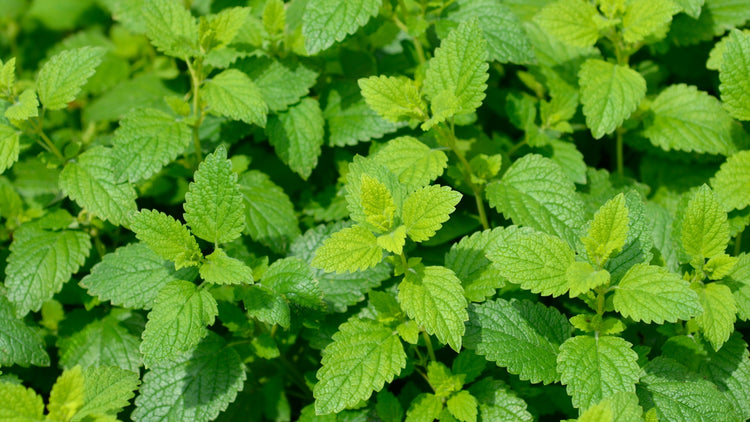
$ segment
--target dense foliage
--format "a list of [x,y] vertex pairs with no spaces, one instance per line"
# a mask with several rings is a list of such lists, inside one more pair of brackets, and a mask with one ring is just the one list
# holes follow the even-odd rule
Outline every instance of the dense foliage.
[[750,318],[750,137],[744,125],[750,111],[750,0],[0,0],[0,421],[204,421],[215,420],[388,421],[740,421],[750,419],[750,359],[744,331]]

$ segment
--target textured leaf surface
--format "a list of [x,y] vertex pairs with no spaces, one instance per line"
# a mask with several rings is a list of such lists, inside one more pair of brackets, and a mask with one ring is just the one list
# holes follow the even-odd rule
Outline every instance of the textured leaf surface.
[[590,259],[601,265],[608,259],[610,255],[620,250],[625,244],[627,238],[629,221],[628,216],[628,210],[625,204],[625,198],[623,194],[619,194],[605,203],[595,214],[588,231],[587,236],[581,239],[585,247]]
[[342,41],[347,35],[352,34],[360,27],[366,24],[372,17],[376,15],[383,0],[320,0],[308,4],[302,18],[303,22],[302,31],[305,37],[305,46],[308,54],[312,55],[328,48],[337,41]]
[[711,184],[721,204],[724,206],[725,210],[742,209],[750,205],[750,151],[741,151],[728,158],[711,180]]
[[6,109],[4,114],[6,118],[12,121],[21,121],[29,119],[29,118],[38,116],[38,110],[39,104],[36,93],[33,89],[27,89],[18,96],[18,101]]
[[657,1],[645,0],[635,0],[626,3],[624,15],[622,19],[623,31],[623,39],[628,43],[635,43],[642,42],[649,37],[661,38],[665,36],[674,15],[679,11],[678,6],[670,0]]
[[176,0],[154,0],[143,3],[144,10],[141,16],[145,21],[146,33],[154,46],[159,50],[170,56],[183,58],[195,55],[198,51],[199,30],[197,21],[185,7],[183,3]]
[[266,126],[266,116],[268,108],[259,89],[245,73],[235,69],[227,69],[210,79],[206,81],[202,91],[203,97],[208,104],[211,111],[219,115],[242,121],[249,124],[255,124],[262,127]]
[[381,76],[359,79],[358,84],[367,104],[383,118],[396,123],[403,119],[413,119],[422,120],[426,119],[426,106],[423,101],[417,85],[413,80],[405,77]]
[[73,101],[78,94],[81,88],[94,73],[96,68],[101,62],[105,49],[98,47],[82,47],[75,49],[62,51],[54,56],[42,66],[37,77],[37,89],[41,103],[49,110],[56,110],[65,108],[69,102]]
[[697,191],[688,204],[682,222],[681,240],[685,251],[692,257],[701,259],[710,258],[724,253],[729,241],[729,226],[726,213],[722,209],[712,190],[704,183]]
[[314,270],[310,267],[308,263],[299,258],[293,257],[288,257],[276,261],[264,272],[262,281],[264,286],[269,287],[292,303],[301,306],[309,308],[320,308],[322,304],[322,295],[318,285]]
[[611,275],[605,270],[596,270],[592,265],[587,262],[580,262],[576,261],[569,266],[566,272],[566,280],[569,286],[569,293],[570,297],[576,297],[589,291],[597,287],[608,284],[611,279]]
[[639,379],[641,370],[637,363],[638,356],[632,348],[630,343],[618,337],[606,336],[593,337],[589,336],[579,336],[568,339],[561,345],[557,359],[561,382],[565,385],[575,407],[585,409],[595,404],[604,398],[619,392],[635,392],[635,385]]
[[316,414],[335,413],[369,398],[373,391],[379,391],[386,382],[390,382],[406,365],[406,355],[400,340],[391,330],[373,321],[353,319],[341,325],[338,332],[333,335],[333,341],[323,350],[322,366],[317,373],[318,382],[314,388]]
[[281,252],[287,249],[292,240],[301,235],[294,207],[286,193],[278,186],[270,180],[268,176],[258,171],[250,171],[243,174],[239,179],[239,187],[245,208],[245,231],[251,235],[252,239],[265,245],[277,252]]
[[361,95],[358,87],[354,84],[345,84],[341,83],[333,86],[327,97],[324,113],[330,135],[327,143],[332,146],[339,146],[354,145],[359,142],[368,141],[396,131],[398,127],[393,123],[382,118],[371,108],[367,104]]
[[380,233],[390,230],[392,226],[394,215],[397,209],[393,197],[387,187],[379,181],[365,173],[360,176],[360,199],[362,208],[365,218],[365,222],[375,229]]
[[44,403],[42,397],[36,394],[33,389],[27,388],[20,384],[15,384],[7,382],[0,382],[0,397],[4,398],[4,406],[0,407],[0,420],[5,421],[14,421],[25,422],[38,421],[43,420]]
[[417,396],[411,403],[407,412],[406,422],[431,422],[441,417],[441,412],[443,409],[442,399],[433,394],[428,393],[424,393]]
[[553,308],[549,308],[539,303],[524,301],[497,299],[470,308],[470,314],[466,338],[466,345],[485,357],[523,379],[535,383],[542,382],[547,384],[560,380],[556,367],[558,347],[570,337],[572,329],[565,316]]
[[228,256],[223,249],[217,248],[211,254],[206,256],[206,262],[202,264],[199,270],[202,279],[211,283],[218,284],[249,284],[253,282],[252,269],[240,260]]
[[11,167],[18,159],[20,149],[19,134],[16,130],[9,126],[4,124],[0,124],[0,175],[7,169]]
[[318,101],[312,98],[304,98],[301,102],[291,107],[286,111],[270,117],[268,121],[267,131],[270,143],[274,148],[278,156],[294,171],[304,179],[308,178],[313,170],[317,165],[324,139],[324,126],[325,122]]
[[430,334],[434,334],[442,343],[447,343],[456,351],[461,351],[462,338],[465,331],[464,322],[469,318],[466,310],[467,304],[460,281],[450,269],[438,266],[428,266],[421,272],[408,271],[399,287],[398,299],[404,311]]
[[83,232],[66,230],[58,231],[48,231],[33,227],[21,226],[14,234],[14,240],[10,247],[11,252],[7,259],[5,284],[8,300],[15,305],[17,316],[24,316],[30,311],[38,311],[44,302],[60,291],[63,285],[80,267],[88,256],[91,245],[89,235]]
[[737,308],[731,290],[726,285],[715,283],[710,283],[702,287],[696,288],[700,303],[704,312],[695,317],[696,322],[707,339],[715,350],[721,348],[734,330],[734,324],[736,317]]
[[471,386],[469,391],[479,400],[479,413],[481,421],[512,422],[531,422],[535,419],[527,410],[527,404],[513,393],[509,391],[507,385],[501,381],[497,381],[489,378],[484,378]]
[[119,323],[117,317],[111,315],[101,320],[94,321],[70,337],[59,342],[60,365],[64,368],[71,368],[78,365],[85,369],[103,366],[114,366],[137,373],[142,365],[139,349],[140,340]]
[[595,44],[599,36],[599,30],[595,18],[598,13],[595,6],[583,0],[558,0],[547,5],[535,16],[534,20],[540,27],[564,43],[575,47],[590,47]]
[[72,421],[82,420],[85,415],[110,415],[114,416],[121,410],[129,405],[129,400],[134,397],[134,391],[140,383],[138,373],[111,366],[103,366],[96,368],[90,368],[84,372],[84,404]]
[[317,250],[312,262],[313,266],[329,272],[343,273],[367,269],[373,267],[383,259],[383,250],[377,243],[376,237],[368,230],[361,226],[354,226],[335,233],[324,241],[323,245]]
[[31,365],[38,366],[48,366],[50,362],[49,356],[45,350],[41,337],[29,326],[23,321],[16,318],[12,305],[4,296],[0,295],[0,320],[4,321],[0,326],[0,366],[4,366],[9,367],[15,365],[27,366]]
[[446,403],[447,408],[452,415],[461,422],[476,422],[478,413],[477,404],[478,406],[477,400],[469,391],[460,391],[449,398]]
[[276,324],[286,328],[290,327],[290,310],[289,305],[285,299],[268,288],[257,283],[249,288],[243,298],[244,305],[249,316],[271,325]]
[[[346,177],[346,195],[347,207],[351,219],[374,231],[382,232],[386,228],[378,228],[378,224],[385,223],[372,220],[374,216],[365,212],[365,204],[373,199],[372,196],[381,196],[374,191],[387,192],[395,208],[394,214],[400,216],[406,194],[406,187],[399,182],[398,177],[385,166],[368,158],[356,155],[348,168],[349,172]],[[387,216],[383,215],[379,220]],[[388,228],[392,227],[388,223]]]
[[47,406],[48,412],[47,419],[52,420],[61,420],[65,421],[70,420],[77,412],[84,403],[84,388],[85,381],[81,367],[77,366],[63,372],[57,379],[50,393],[49,402]]
[[643,421],[643,410],[639,404],[637,394],[630,392],[619,392],[607,397],[598,403],[588,408],[577,420],[579,422],[601,422],[605,421],[620,422],[639,422]]
[[426,185],[442,175],[448,161],[447,155],[441,150],[431,148],[411,136],[402,136],[391,140],[382,148],[368,158],[386,167],[392,172],[398,176],[398,180],[412,189]]
[[750,36],[735,29],[730,34],[725,44],[722,64],[719,72],[721,97],[724,106],[731,115],[740,120],[750,120],[750,101],[746,95],[750,90],[750,68]]
[[480,232],[464,237],[457,243],[452,246],[445,258],[445,266],[453,271],[461,281],[466,298],[470,301],[479,302],[494,295],[496,291],[507,283],[496,266],[492,265],[491,261],[487,258],[487,254],[492,246],[504,240],[507,236],[505,229],[498,228],[493,230]]
[[133,215],[130,222],[132,230],[136,233],[136,237],[147,245],[159,256],[167,260],[174,261],[176,269],[198,265],[203,256],[196,240],[189,231],[187,227],[172,217],[158,211],[142,210]]
[[310,88],[315,84],[318,73],[300,63],[289,61],[279,61],[266,57],[252,57],[239,62],[237,66],[248,74],[260,91],[264,100],[271,111],[280,111],[297,102],[301,98],[308,94]]
[[410,194],[404,202],[402,214],[402,218],[408,235],[411,239],[417,242],[425,241],[431,237],[441,228],[443,223],[446,222],[460,200],[462,195],[446,186],[432,185],[422,188]]

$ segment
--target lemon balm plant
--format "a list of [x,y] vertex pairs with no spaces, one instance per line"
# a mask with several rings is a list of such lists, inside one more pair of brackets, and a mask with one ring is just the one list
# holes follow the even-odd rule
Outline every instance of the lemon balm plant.
[[750,418],[750,360],[746,336],[750,311],[750,265],[745,228],[750,222],[750,142],[743,122],[750,119],[749,2],[740,0],[539,0],[0,0],[0,29],[0,420],[110,421],[114,420],[489,421],[741,421]]

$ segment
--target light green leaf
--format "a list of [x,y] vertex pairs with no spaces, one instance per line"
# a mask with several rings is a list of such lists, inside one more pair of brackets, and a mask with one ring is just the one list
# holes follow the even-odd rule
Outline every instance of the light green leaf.
[[305,98],[299,103],[291,107],[286,111],[269,117],[267,129],[269,141],[282,161],[305,180],[309,177],[313,170],[317,165],[324,139],[324,123],[323,115],[317,100],[310,98]]
[[199,30],[197,21],[179,0],[151,0],[143,2],[143,11],[141,17],[145,20],[146,34],[156,48],[167,55],[186,59],[199,53]]
[[4,97],[9,98],[13,95],[13,90],[15,82],[16,59],[17,58],[13,57],[8,59],[3,63],[0,59],[0,97]]
[[558,165],[549,159],[535,154],[529,154],[515,161],[506,172],[500,181],[488,184],[486,195],[490,204],[516,225],[526,226],[552,234],[566,240],[572,246],[577,242],[579,228],[584,224],[583,202],[575,190],[575,185],[565,175]]
[[244,223],[243,214],[245,209],[237,182],[237,174],[233,172],[231,161],[227,159],[227,150],[221,145],[214,153],[208,155],[200,165],[194,175],[194,181],[190,184],[189,189],[185,196],[184,211],[184,219],[191,229],[192,233],[201,238],[215,244],[227,243],[239,237],[243,229]]
[[595,288],[609,283],[611,276],[609,272],[605,270],[595,270],[593,266],[587,262],[575,262],[568,267],[566,274],[566,280],[569,286],[569,296],[572,298],[588,292]]
[[701,313],[701,305],[698,300],[698,296],[690,289],[687,282],[681,279],[679,275],[668,271],[664,268],[643,263],[634,266],[623,276],[616,288],[613,299],[614,308],[624,316],[638,321],[662,323],[688,319]]
[[392,330],[373,321],[353,319],[339,326],[339,331],[333,335],[333,341],[323,350],[322,366],[317,373],[318,382],[314,388],[316,414],[336,413],[369,398],[373,391],[380,391],[386,382],[391,382],[406,366],[406,355],[398,335],[394,336]]
[[588,1],[580,0],[559,0],[548,4],[534,17],[534,21],[544,30],[566,44],[577,47],[593,47],[599,36],[599,26],[597,22],[598,13],[596,7]]
[[638,43],[650,38],[660,39],[665,37],[669,28],[673,15],[679,12],[679,7],[671,0],[634,0],[626,2],[624,15],[622,19],[622,24],[623,28],[622,33],[623,39],[628,43]]
[[11,167],[18,159],[20,148],[20,144],[19,140],[20,134],[16,130],[9,126],[4,124],[0,124],[0,175],[7,169]]
[[377,112],[369,107],[360,93],[360,88],[356,84],[341,83],[333,85],[328,94],[324,114],[328,125],[329,139],[329,145],[336,146],[354,145],[359,142],[368,141],[396,131],[399,126],[380,117]]
[[21,320],[16,318],[13,306],[4,296],[0,295],[0,320],[4,322],[0,326],[0,366],[9,367],[15,365],[20,365],[26,367],[30,365],[39,366],[47,366],[51,363],[41,338],[34,329]]
[[337,41],[342,41],[347,35],[352,34],[378,13],[383,0],[318,0],[307,4],[302,17],[302,32],[305,38],[305,47],[308,54],[313,55],[328,48]]
[[213,33],[213,39],[216,44],[213,48],[222,48],[231,43],[239,31],[246,22],[250,12],[250,8],[246,7],[231,7],[222,10],[215,14],[209,16],[208,20]]
[[338,231],[324,241],[323,245],[317,249],[311,264],[314,267],[322,269],[327,272],[334,272],[338,273],[359,271],[373,267],[383,260],[383,250],[377,243],[376,237],[368,230],[361,226],[354,226]]
[[487,257],[487,253],[493,245],[504,240],[510,231],[503,228],[498,228],[491,230],[487,230],[463,237],[458,243],[454,243],[450,250],[445,257],[445,266],[455,272],[456,276],[461,280],[466,298],[470,301],[481,302],[495,294],[496,290],[506,285],[505,279]]
[[32,117],[38,116],[38,110],[39,104],[36,93],[33,89],[29,88],[19,95],[17,102],[6,109],[4,114],[6,118],[12,121],[24,121]]
[[535,293],[546,295],[558,296],[567,292],[569,287],[566,275],[568,268],[575,262],[575,253],[562,239],[539,232],[526,232],[512,234],[502,242],[496,244],[487,250],[487,256],[495,265],[498,270],[507,280]]
[[359,79],[358,84],[367,104],[382,117],[387,120],[397,123],[402,120],[415,119],[421,122],[427,118],[426,107],[415,81],[403,76],[394,77],[382,75]]
[[263,25],[267,33],[271,35],[279,34],[284,32],[286,24],[286,9],[283,0],[270,0],[265,3],[262,17]]
[[443,403],[441,398],[429,393],[422,393],[415,398],[410,405],[407,413],[406,422],[434,422],[434,420],[439,419],[441,413],[443,409]]
[[89,234],[83,232],[70,230],[48,231],[35,227],[26,227],[22,225],[14,233],[14,237],[7,260],[5,284],[8,300],[15,305],[17,316],[22,317],[30,311],[38,311],[43,303],[53,297],[80,267],[88,256],[91,247]]
[[349,165],[346,177],[346,195],[347,207],[351,219],[359,223],[373,231],[383,231],[368,221],[368,217],[373,217],[365,212],[364,204],[369,201],[362,197],[370,194],[363,193],[363,180],[369,180],[368,184],[371,185],[371,189],[382,189],[380,188],[374,188],[375,184],[371,179],[373,179],[384,186],[392,198],[392,202],[395,206],[395,215],[400,215],[406,193],[406,186],[400,183],[397,176],[384,165],[382,165],[373,160],[357,155]]
[[318,282],[314,271],[306,261],[296,257],[288,257],[276,261],[263,273],[262,284],[270,288],[290,302],[296,305],[308,308],[318,309],[322,307],[322,300],[323,296],[318,286]]
[[486,43],[476,19],[463,22],[444,39],[436,50],[433,58],[428,62],[429,66],[426,72],[423,88],[424,92],[431,101],[439,106],[439,100],[446,92],[457,99],[456,107],[452,114],[459,115],[473,112],[481,105],[485,96],[486,82],[489,76],[488,69]]
[[419,189],[408,196],[404,202],[402,213],[402,218],[409,237],[416,242],[421,242],[429,239],[441,228],[443,223],[446,222],[463,195],[446,186],[430,185]]
[[468,391],[463,390],[457,393],[449,398],[446,403],[447,408],[452,415],[458,420],[462,422],[476,422],[478,413],[477,405],[478,405],[477,399]]
[[202,95],[209,107],[210,112],[236,120],[241,120],[249,124],[255,124],[262,127],[266,126],[266,116],[268,108],[259,89],[246,74],[236,69],[227,69],[206,81],[202,88]]
[[284,298],[274,292],[269,288],[259,284],[256,284],[249,287],[243,297],[243,302],[249,316],[265,323],[272,325],[277,324],[285,328],[289,328],[290,324],[290,309],[288,304]]
[[5,421],[31,422],[43,420],[44,403],[42,397],[38,395],[32,388],[27,388],[20,384],[15,384],[7,382],[0,382],[0,397],[3,397],[4,404],[0,409],[0,420]]
[[186,122],[160,110],[151,108],[134,109],[123,117],[113,139],[112,164],[116,182],[126,181],[135,182],[149,177],[160,170],[185,150],[192,140],[192,133]]
[[466,310],[467,304],[460,281],[450,269],[438,266],[428,266],[422,271],[408,271],[399,286],[398,299],[403,310],[430,334],[434,334],[443,343],[447,343],[456,351],[460,351],[465,328],[464,323],[469,318]]
[[560,380],[556,367],[558,348],[571,335],[572,329],[565,315],[553,308],[549,308],[540,303],[534,303],[528,300],[524,301],[497,299],[470,308],[470,317],[467,325],[466,344],[467,348],[475,349],[476,353],[485,357],[499,366],[507,368],[510,373],[518,375],[521,379],[536,383],[542,382],[547,384]]
[[203,258],[202,254],[196,240],[191,234],[187,227],[172,217],[158,211],[142,210],[132,215],[130,222],[131,228],[135,233],[137,238],[146,244],[159,256],[167,260],[174,261],[176,269],[192,266],[197,266]]
[[623,247],[627,238],[629,222],[627,209],[624,195],[621,193],[616,196],[605,203],[595,214],[587,233],[587,236],[581,239],[585,247],[589,257],[600,266],[604,265],[611,255],[620,251]]
[[727,211],[735,209],[743,209],[750,204],[750,151],[740,151],[728,158],[726,162],[722,164],[719,170],[710,181],[712,187],[719,201]]
[[51,390],[49,399],[47,420],[58,421],[69,421],[83,405],[85,396],[84,389],[85,381],[83,372],[80,366],[76,366],[63,372],[57,379]]
[[373,227],[380,233],[388,231],[392,228],[394,215],[397,209],[393,197],[387,187],[383,183],[365,173],[360,175],[360,199],[366,222]]
[[111,366],[103,366],[96,368],[90,368],[84,371],[84,403],[74,418],[73,422],[83,420],[86,415],[107,415],[114,416],[129,405],[129,400],[135,396],[134,391],[140,383],[138,373]]
[[[80,366],[84,369],[111,365],[137,373],[142,365],[139,349],[140,339],[129,332],[120,322],[121,317],[113,314],[100,320],[96,320],[71,336],[58,341],[60,364],[63,368],[71,368],[75,366]],[[132,315],[128,313],[123,313],[124,318]]]
[[208,333],[206,326],[212,324],[218,312],[216,301],[206,289],[198,289],[191,283],[179,280],[167,284],[160,292],[155,300],[142,336],[143,340],[140,347],[146,366],[153,367],[172,360],[194,348]]
[[568,339],[561,345],[557,359],[557,367],[560,374],[561,383],[565,385],[575,407],[584,410],[605,398],[619,392],[635,392],[635,385],[639,378],[641,370],[637,362],[638,356],[630,343],[618,337],[606,336],[579,336]]
[[696,192],[689,202],[682,221],[681,241],[684,249],[692,258],[700,259],[701,265],[704,259],[713,257],[724,253],[729,241],[729,226],[726,213],[722,209],[712,190],[705,183]]
[[750,36],[734,28],[725,44],[725,50],[719,74],[720,82],[719,88],[724,107],[732,117],[742,120],[750,120],[750,103],[746,94],[750,91],[750,49]]
[[211,283],[218,284],[250,284],[254,281],[251,268],[241,261],[227,255],[223,249],[217,248],[210,254],[206,256],[206,261],[200,267],[199,271],[202,279]]
[[488,378],[485,378],[473,384],[468,390],[479,400],[479,415],[481,421],[506,422],[531,422],[535,419],[527,410],[527,404],[520,398],[515,395],[504,382]]
[[259,89],[263,98],[270,110],[276,112],[284,110],[291,105],[298,102],[300,98],[306,96],[316,81],[318,73],[302,64],[292,60],[280,61],[261,56],[259,57],[251,57],[238,62],[237,67],[248,75]]
[[676,150],[728,155],[736,149],[733,143],[732,133],[735,129],[735,123],[722,107],[720,102],[714,97],[703,91],[699,91],[696,87],[683,84],[676,84],[668,87],[661,92],[651,104],[649,113],[645,120],[644,135],[649,138],[652,144],[667,151]]
[[626,66],[614,64],[598,59],[589,59],[582,64],[578,74],[579,83],[581,88],[581,101],[586,119],[586,124],[591,130],[592,134],[597,140],[606,134],[610,134],[628,118],[637,107],[646,94],[646,83],[644,78],[636,71]]
[[368,158],[386,167],[397,176],[399,181],[407,186],[410,190],[427,185],[441,175],[447,166],[448,158],[442,150],[431,148],[411,136],[401,136],[388,141],[386,145]]
[[598,403],[588,408],[577,420],[579,422],[602,422],[606,421],[617,422],[643,422],[643,410],[639,404],[637,394],[630,392],[619,392],[605,398]]
[[234,401],[238,391],[242,390],[246,379],[245,367],[235,349],[227,346],[224,340],[212,333],[195,348],[175,358],[159,363],[144,375],[140,392],[136,400],[136,408],[132,415],[133,420],[140,421],[154,420],[195,421],[206,422],[214,419]]
[[675,0],[675,2],[683,12],[694,19],[698,19],[701,14],[702,8],[704,4],[704,0]]
[[284,190],[271,181],[267,175],[258,171],[249,171],[241,175],[239,179],[239,188],[245,208],[245,233],[249,233],[252,239],[267,246],[277,253],[285,251],[291,242],[300,235],[297,217],[292,203]]
[[[587,183],[587,166],[584,160],[584,156],[578,149],[574,143],[552,139],[548,146],[552,149],[551,159],[560,166],[563,171],[568,178],[575,183],[583,185]],[[576,105],[577,108],[577,100]]]
[[427,378],[430,385],[436,396],[443,398],[447,397],[460,390],[463,385],[463,377],[453,374],[449,368],[444,363],[432,361],[427,366]]
[[106,49],[99,47],[83,47],[75,49],[62,51],[54,56],[42,66],[37,77],[37,88],[39,99],[46,109],[55,110],[66,108],[67,104],[75,99],[82,87],[94,73],[96,68],[101,62]]
[[628,233],[625,245],[619,253],[611,256],[606,265],[606,269],[611,273],[614,279],[619,279],[631,266],[644,262],[650,262],[652,258],[652,250],[654,242],[651,237],[650,222],[646,214],[644,202],[639,192],[633,189],[625,191],[625,204],[628,209],[629,226]]
[[128,221],[128,215],[137,209],[135,201],[137,197],[133,186],[127,183],[118,183],[112,170],[112,149],[97,146],[78,156],[77,161],[72,161],[68,163],[60,174],[59,183],[60,188],[72,199],[91,213],[116,225],[126,225]]
[[714,349],[718,351],[728,339],[734,330],[734,323],[736,319],[737,307],[731,291],[726,285],[715,283],[710,283],[703,286],[693,286],[698,294],[698,298],[703,309],[703,313],[696,316],[694,320]]

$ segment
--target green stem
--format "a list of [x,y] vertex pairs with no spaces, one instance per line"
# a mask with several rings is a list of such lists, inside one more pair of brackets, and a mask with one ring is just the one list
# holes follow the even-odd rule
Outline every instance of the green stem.
[[744,232],[744,227],[743,230],[738,233],[735,237],[734,254],[734,256],[738,256],[741,252],[741,244],[742,236]]
[[622,177],[624,174],[623,144],[623,139],[624,129],[618,128],[616,131],[616,169],[619,176]]
[[196,165],[202,161],[202,152],[200,140],[199,131],[203,118],[202,109],[200,106],[200,86],[202,83],[202,63],[201,59],[196,59],[195,66],[188,59],[186,62],[191,78],[191,84],[193,108],[193,123],[192,127],[194,147],[195,149]]
[[[42,122],[42,117],[40,116],[36,124],[32,124],[35,134],[44,142],[39,142],[39,139],[36,139],[38,143],[48,151],[52,153],[63,163],[65,162],[64,156],[52,141],[46,134],[43,129]],[[29,122],[34,122],[34,120],[29,120]]]
[[509,158],[513,156],[519,149],[528,144],[525,138],[524,140],[514,145],[507,153],[507,154]]
[[597,295],[597,313],[600,317],[604,314],[605,302],[605,296],[606,290],[599,288],[596,289]]
[[429,358],[430,357],[431,361],[437,361],[432,345],[431,340],[429,335],[426,331],[422,331],[421,333],[424,340],[428,353]]
[[[418,62],[422,65],[426,63],[426,58],[423,47],[420,40],[415,36],[410,36],[410,39],[415,49],[415,52],[417,56]],[[394,13],[393,20],[397,27],[408,34],[409,34],[409,29]],[[407,7],[404,0],[399,0],[399,6],[402,10],[405,17],[409,15]]]

